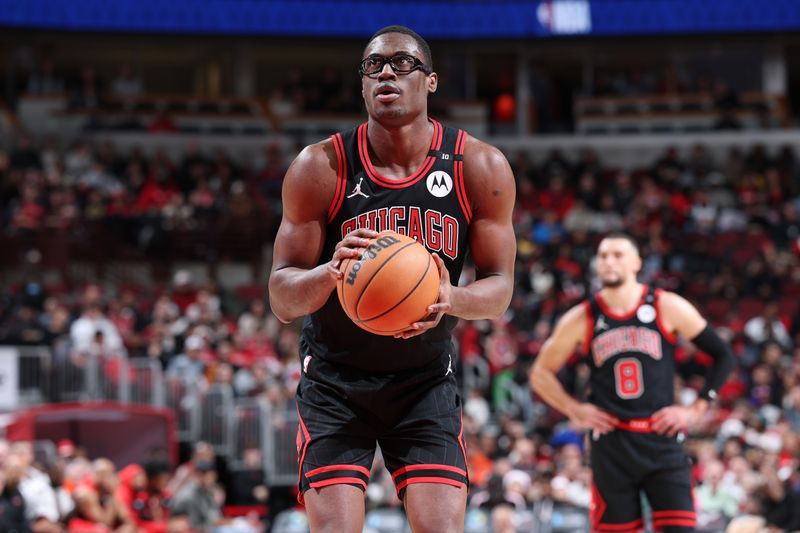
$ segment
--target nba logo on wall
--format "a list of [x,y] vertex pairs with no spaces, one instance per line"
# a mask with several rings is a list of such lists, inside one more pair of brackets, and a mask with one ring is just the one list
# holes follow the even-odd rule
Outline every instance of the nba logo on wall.
[[435,171],[428,175],[426,182],[428,191],[434,196],[440,198],[447,196],[451,191],[453,187],[453,182],[450,175],[443,171]]
[[586,0],[544,0],[539,5],[536,12],[538,21],[545,31],[555,35],[564,34],[583,34],[590,33],[592,29],[590,3]]

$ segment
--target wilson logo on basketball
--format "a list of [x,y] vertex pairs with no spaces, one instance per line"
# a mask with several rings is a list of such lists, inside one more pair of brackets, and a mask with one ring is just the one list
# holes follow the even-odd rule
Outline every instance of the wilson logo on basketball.
[[357,278],[359,272],[365,262],[376,258],[379,252],[401,242],[396,238],[392,236],[386,236],[378,239],[364,250],[362,254],[362,258],[352,266],[345,282],[350,285],[354,284]]

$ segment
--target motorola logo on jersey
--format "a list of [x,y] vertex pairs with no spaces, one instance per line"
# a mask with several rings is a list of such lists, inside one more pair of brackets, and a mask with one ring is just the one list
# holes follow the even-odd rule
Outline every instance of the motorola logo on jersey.
[[662,359],[662,347],[661,336],[657,331],[644,327],[619,327],[608,331],[596,337],[591,344],[592,352],[596,368],[602,366],[605,361],[620,353],[635,352],[646,354],[656,360]]
[[427,189],[434,197],[442,198],[448,195],[452,191],[453,185],[453,181],[451,177],[447,172],[441,171],[435,171],[428,175],[426,182]]
[[368,228],[378,231],[391,230],[410,237],[418,241],[431,252],[438,252],[451,259],[455,260],[459,253],[459,221],[452,216],[444,214],[437,210],[429,209],[423,211],[419,206],[394,206],[370,210],[343,222],[341,229],[342,238],[355,229]]

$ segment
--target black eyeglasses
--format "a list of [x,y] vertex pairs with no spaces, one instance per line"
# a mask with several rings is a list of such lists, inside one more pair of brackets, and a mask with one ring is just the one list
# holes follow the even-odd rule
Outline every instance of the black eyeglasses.
[[386,57],[377,54],[373,54],[364,59],[360,64],[359,68],[359,72],[361,76],[373,77],[380,73],[387,62],[395,73],[404,75],[410,73],[415,70],[421,70],[427,75],[432,73],[431,67],[423,63],[417,58],[408,54],[395,54],[394,56]]

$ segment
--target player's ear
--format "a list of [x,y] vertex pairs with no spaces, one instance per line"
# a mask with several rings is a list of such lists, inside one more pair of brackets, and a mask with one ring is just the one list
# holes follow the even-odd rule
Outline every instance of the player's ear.
[[432,94],[433,93],[435,93],[438,86],[438,75],[434,72],[427,77],[428,83],[428,92]]
[[638,273],[642,270],[643,262],[641,256],[637,254],[635,257],[634,268],[635,268],[635,272]]

